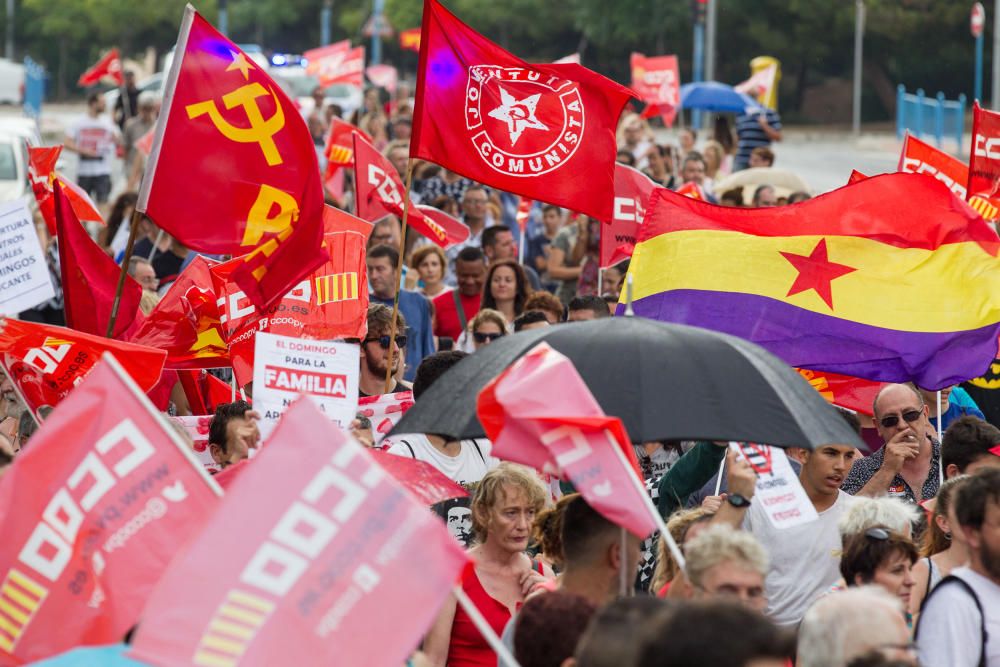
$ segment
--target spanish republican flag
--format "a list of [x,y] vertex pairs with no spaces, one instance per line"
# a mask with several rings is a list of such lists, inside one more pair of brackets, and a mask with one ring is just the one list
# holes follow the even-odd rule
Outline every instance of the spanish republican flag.
[[913,381],[926,389],[939,389],[983,374],[995,356],[1000,319],[1000,264],[996,257],[1000,240],[986,222],[942,183],[924,174],[887,174],[867,179],[800,204],[780,208],[740,209],[715,206],[662,189],[653,194],[630,267],[635,315],[704,327],[757,342],[793,366],[888,382]]

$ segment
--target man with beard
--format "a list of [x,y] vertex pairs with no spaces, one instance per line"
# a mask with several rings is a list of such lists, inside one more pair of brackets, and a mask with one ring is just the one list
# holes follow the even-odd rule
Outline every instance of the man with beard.
[[[403,360],[399,358],[405,355],[407,340],[407,324],[402,312],[398,312],[395,340],[390,341],[392,318],[392,308],[380,303],[372,303],[369,307],[367,315],[367,336],[359,341],[360,349],[359,397],[363,397],[379,395],[409,389],[395,380]],[[391,384],[388,392],[384,391],[390,344],[393,346],[392,375]]]
[[[404,289],[399,291],[399,311],[408,325],[397,329],[397,336],[403,336],[400,346],[405,348],[405,362],[404,379],[412,382],[417,367],[423,358],[434,352],[434,343],[432,330],[432,313],[430,303],[422,294]],[[371,288],[370,303],[379,303],[392,309],[397,290],[399,286],[396,270],[399,260],[399,253],[395,248],[385,245],[378,245],[368,251],[366,263],[369,283]],[[381,335],[388,336],[390,332],[387,328]],[[374,335],[369,325],[369,339]],[[388,351],[388,337],[383,342]],[[366,347],[362,346],[362,359]]]
[[946,665],[954,667],[1000,667],[1000,469],[988,468],[975,473],[957,489],[954,501],[954,510],[959,526],[966,538],[970,556],[968,566],[955,569],[935,587],[924,603],[916,634],[920,663],[927,666]]

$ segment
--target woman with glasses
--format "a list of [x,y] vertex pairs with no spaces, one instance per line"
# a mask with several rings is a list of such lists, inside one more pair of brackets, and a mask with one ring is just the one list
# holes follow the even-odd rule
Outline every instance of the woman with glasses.
[[901,600],[904,609],[909,609],[911,593],[914,585],[912,569],[918,557],[917,549],[912,540],[901,534],[880,526],[869,528],[846,539],[840,563],[840,571],[848,587],[870,584],[878,585]]
[[533,291],[528,282],[522,267],[513,260],[501,260],[491,264],[487,273],[481,303],[481,309],[492,309],[501,313],[505,319],[508,329],[512,324],[515,318],[524,312],[524,304]]
[[473,349],[477,350],[507,334],[507,324],[504,317],[500,312],[490,309],[483,309],[478,312],[469,325]]

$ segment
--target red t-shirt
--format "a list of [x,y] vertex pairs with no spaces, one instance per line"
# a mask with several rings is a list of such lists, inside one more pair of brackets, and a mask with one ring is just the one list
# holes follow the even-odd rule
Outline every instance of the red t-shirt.
[[[436,322],[433,333],[437,336],[449,337],[456,341],[463,330],[456,307],[454,295],[456,291],[449,291],[439,295],[432,300],[435,311]],[[457,291],[468,323],[480,310],[481,295],[466,296]]]

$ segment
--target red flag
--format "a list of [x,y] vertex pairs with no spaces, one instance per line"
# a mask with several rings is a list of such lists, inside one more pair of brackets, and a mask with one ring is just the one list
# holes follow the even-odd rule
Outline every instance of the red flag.
[[864,379],[832,373],[803,369],[796,369],[824,399],[834,405],[871,416],[873,412],[873,402],[883,383]]
[[994,206],[1000,206],[1000,113],[982,109],[977,100],[973,108],[973,122],[972,145],[968,174],[967,195],[981,197]]
[[[395,169],[388,160],[360,135],[354,134],[356,202],[358,216],[365,220],[374,221],[393,213],[402,219],[404,210],[403,199],[405,189]],[[448,247],[469,238],[469,230],[465,225],[453,218],[444,219],[445,225],[439,223],[440,218],[436,215],[432,218],[424,213],[423,209],[411,205],[407,221],[409,226],[441,247]]]
[[468,497],[468,493],[464,488],[447,477],[435,467],[424,461],[387,453],[374,448],[371,453],[380,466],[398,482],[408,490],[422,503],[429,506],[450,499]]
[[[105,335],[110,317],[121,269],[91,238],[82,227],[61,187],[57,184],[54,191],[55,207],[59,240],[58,244],[66,320],[69,327],[96,335]],[[143,318],[139,310],[142,288],[134,279],[126,275],[117,318],[112,334],[114,338],[126,337],[132,324],[141,324]]]
[[477,400],[477,413],[487,435],[493,442],[493,455],[547,472],[563,473],[593,508],[611,521],[644,538],[657,528],[657,513],[644,489],[634,450],[620,419],[606,416],[569,359],[542,342],[517,361],[482,390]]
[[391,95],[395,94],[398,84],[398,70],[391,65],[379,64],[368,66],[365,70],[365,74],[375,87],[386,89]]
[[956,158],[926,143],[907,133],[901,153],[897,171],[908,173],[926,173],[945,183],[960,199],[966,200],[966,186],[969,176],[968,167]]
[[635,245],[639,227],[642,222],[645,210],[651,194],[657,185],[640,171],[626,165],[616,164],[615,171],[615,190],[614,215],[609,225],[601,230],[600,264],[602,268],[611,266],[631,257]]
[[241,256],[232,277],[254,303],[266,308],[326,260],[321,248],[323,195],[314,143],[304,120],[292,102],[274,81],[235,45],[219,33],[189,6],[184,17],[175,58],[169,72],[164,98],[167,103],[158,119],[156,139],[141,186],[137,209],[148,214],[158,225],[192,250]]
[[161,374],[166,353],[161,350],[101,337],[62,327],[3,318],[0,322],[0,360],[34,415],[38,416],[38,407],[55,406],[78,384],[87,376],[105,352],[113,352],[135,382],[145,391],[156,385]]
[[88,69],[79,77],[77,85],[81,87],[87,87],[95,85],[105,79],[117,86],[121,86],[124,81],[121,60],[117,48],[112,48],[93,65]]
[[342,182],[338,185],[332,181],[343,167],[354,167],[353,132],[359,132],[367,141],[371,142],[371,138],[366,134],[351,124],[336,118],[332,118],[330,129],[327,136],[324,152],[327,162],[323,178],[324,184],[328,190],[335,193],[335,188],[343,189]]
[[702,187],[693,182],[687,182],[678,187],[675,191],[678,194],[702,201],[707,201],[707,197]]
[[364,55],[364,47],[351,48],[349,40],[344,40],[334,44],[306,51],[303,55],[307,62],[306,73],[316,78],[323,87],[338,83],[352,85],[359,87],[363,87]]
[[0,479],[0,610],[0,662],[7,664],[38,660],[82,644],[117,643],[138,620],[149,594],[175,552],[211,512],[221,492],[194,460],[191,452],[109,355],[41,426],[28,447]]
[[462,221],[439,209],[429,205],[417,204],[410,212],[410,220],[413,220],[414,210],[423,215],[427,225],[433,229],[435,226],[444,232],[446,239],[445,249],[465,242],[472,233]]
[[510,54],[472,30],[434,0],[425,0],[410,156],[429,160],[467,177],[505,191],[562,206],[605,220],[612,217],[617,118],[633,93],[627,89],[577,64],[530,64]]
[[97,222],[103,225],[105,221],[88,194],[72,182],[65,179],[54,171],[63,146],[57,146],[35,148],[28,145],[29,165],[29,177],[35,197],[50,235],[56,236],[55,202],[53,196],[53,183],[59,182],[80,222]]
[[525,233],[530,217],[530,212],[535,202],[531,198],[522,197],[519,203],[515,218],[522,235]]
[[208,415],[214,415],[215,411],[218,406],[232,401],[232,389],[230,385],[203,370],[179,370],[178,378],[187,399],[192,414],[197,416]]
[[227,344],[223,335],[218,298],[213,287],[211,268],[216,262],[199,255],[184,269],[130,340],[135,343],[158,348],[167,352],[166,368],[191,369],[226,367],[230,365]]
[[677,56],[673,55],[649,57],[633,52],[630,58],[632,82],[631,86],[641,100],[648,105],[642,114],[643,119],[656,115],[662,116],[664,124],[669,127],[673,122],[680,104],[680,80]]
[[869,176],[857,170],[852,170],[846,185],[850,185],[867,179]]
[[[173,561],[145,610],[131,652],[139,659],[159,665],[402,665],[427,630],[468,558],[443,524],[376,463],[358,442],[347,438],[310,400],[298,400],[287,411],[262,451],[232,482],[220,506],[199,535]],[[391,631],[381,632],[373,642],[372,629],[385,625],[387,609],[392,611]],[[253,516],[252,522],[234,520],[235,516]]]
[[411,50],[416,52],[420,52],[421,36],[421,28],[412,28],[401,31],[399,37],[400,47],[405,50]]
[[326,340],[343,337],[363,338],[367,327],[368,292],[365,258],[367,238],[371,230],[370,224],[333,207],[326,207],[324,213],[325,243],[330,259],[307,279],[300,282],[276,304],[262,313],[251,304],[244,293],[228,279],[236,260],[213,266],[212,273],[219,299],[224,336],[229,343],[230,355],[239,386],[243,386],[252,381],[255,336],[258,331],[309,339]]

